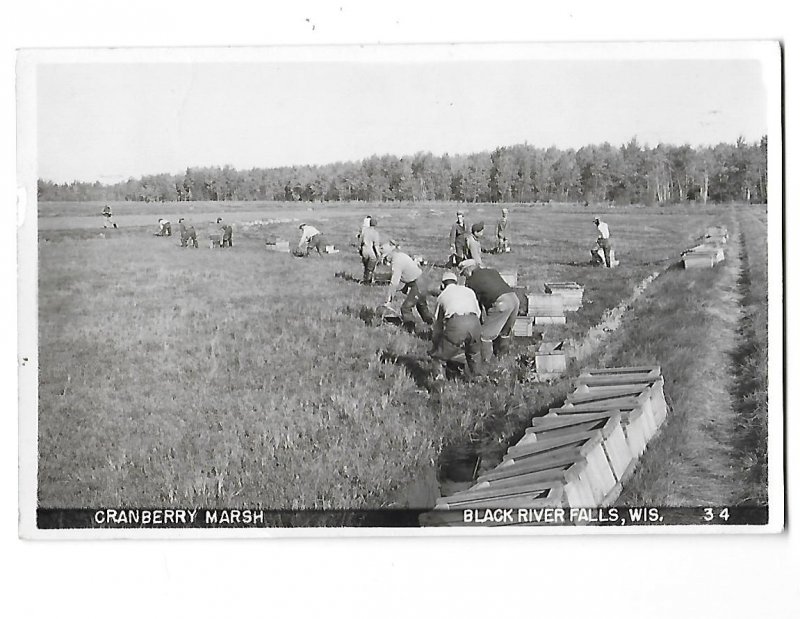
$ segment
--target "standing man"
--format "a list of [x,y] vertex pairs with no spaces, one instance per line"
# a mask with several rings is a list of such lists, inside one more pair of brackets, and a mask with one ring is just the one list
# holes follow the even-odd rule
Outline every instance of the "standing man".
[[221,247],[232,247],[232,226],[229,224],[223,223],[223,219],[219,217],[216,223],[220,225],[222,233]]
[[451,228],[449,240],[450,244],[450,263],[456,265],[468,257],[466,255],[466,241],[468,234],[467,227],[464,218],[464,212],[460,209],[457,213],[457,217],[456,221]]
[[391,240],[384,249],[384,258],[391,266],[392,272],[390,284],[390,291],[386,302],[388,306],[397,292],[406,292],[406,297],[401,306],[401,316],[404,328],[413,334],[415,330],[415,321],[413,313],[415,307],[424,322],[429,325],[433,323],[433,317],[427,305],[427,297],[429,292],[423,282],[420,282],[422,270],[408,254],[400,251],[398,242]]
[[465,285],[474,291],[483,313],[483,324],[481,334],[481,348],[484,362],[488,362],[494,353],[500,356],[509,352],[515,322],[519,307],[519,299],[514,291],[505,281],[497,270],[489,268],[479,268],[473,259],[462,262],[459,268],[462,274],[466,277]]
[[107,203],[102,210],[102,214],[104,218],[103,228],[107,228],[112,227],[116,229],[117,225],[113,218],[112,211],[109,205]]
[[482,221],[472,225],[471,232],[466,239],[466,250],[465,254],[467,259],[471,259],[475,261],[478,267],[482,267],[481,246],[480,240],[483,238],[484,225]]
[[191,223],[186,222],[184,218],[180,218],[178,222],[180,226],[181,238],[181,247],[187,247],[187,245],[194,248],[198,248],[198,243],[195,229]]
[[612,248],[610,240],[610,233],[608,225],[600,220],[599,217],[595,216],[594,220],[598,233],[597,243],[603,250],[606,267],[611,268],[612,265],[611,260],[611,250]]
[[481,338],[480,309],[476,295],[470,288],[457,284],[457,278],[452,272],[447,272],[442,276],[441,285],[442,293],[438,296],[432,333],[433,345],[430,355],[439,365],[434,380],[443,380],[446,362],[456,357],[463,350],[466,357],[468,377],[474,377],[481,374]]
[[304,251],[304,255],[308,256],[312,249],[316,249],[317,253],[321,256],[322,252],[321,248],[325,248],[323,235],[318,229],[313,226],[304,223],[299,226],[302,233],[298,246],[298,250]]
[[378,223],[376,219],[370,218],[369,226],[363,228],[360,237],[360,253],[364,270],[362,283],[369,285],[374,284],[374,271],[381,259],[380,236],[376,228]]
[[506,235],[506,231],[508,220],[508,208],[502,208],[501,217],[497,224],[496,229],[497,244],[496,249],[496,253],[505,253],[510,252],[510,247]]

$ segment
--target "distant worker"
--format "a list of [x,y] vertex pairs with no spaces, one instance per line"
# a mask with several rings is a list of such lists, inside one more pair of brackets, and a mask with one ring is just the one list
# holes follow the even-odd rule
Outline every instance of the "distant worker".
[[466,277],[465,285],[474,291],[483,312],[483,322],[481,334],[481,349],[484,362],[488,362],[494,354],[501,356],[509,352],[513,334],[513,329],[519,308],[519,299],[514,291],[506,282],[497,270],[490,268],[479,268],[475,261],[470,259],[463,262],[459,267],[462,274]]
[[299,227],[302,233],[298,246],[298,250],[308,257],[312,249],[316,249],[318,255],[322,255],[322,251],[325,247],[323,234],[318,229],[311,225],[303,223]]
[[180,226],[181,238],[181,247],[185,247],[189,246],[195,248],[199,248],[195,229],[191,223],[187,222],[184,218],[180,218],[178,222]]
[[468,234],[468,230],[464,218],[464,211],[458,210],[456,216],[456,221],[451,227],[449,239],[450,247],[450,257],[449,264],[453,266],[467,258],[466,253],[466,241]]
[[413,333],[416,325],[413,313],[415,307],[423,321],[429,325],[433,323],[433,316],[428,307],[427,298],[430,293],[422,277],[423,271],[411,257],[398,249],[399,245],[396,241],[390,241],[384,248],[384,258],[391,266],[392,272],[390,284],[390,291],[386,302],[388,306],[397,292],[406,292],[406,297],[401,306],[401,318],[405,329]]
[[470,234],[466,238],[466,251],[465,253],[466,259],[471,259],[475,261],[478,267],[482,267],[481,246],[480,242],[483,237],[484,226],[483,222],[479,222],[472,225]]
[[603,250],[605,265],[610,269],[612,265],[611,258],[612,245],[611,245],[609,228],[607,224],[599,219],[596,215],[593,221],[597,228],[598,235],[597,240],[597,245]]
[[433,347],[430,354],[432,358],[440,363],[434,380],[443,380],[446,362],[452,360],[463,351],[466,357],[468,377],[480,376],[482,370],[481,355],[481,331],[480,316],[481,312],[476,295],[470,288],[457,284],[457,276],[449,271],[442,276],[441,285],[442,292],[438,296],[432,333]]
[[160,218],[158,221],[159,226],[159,230],[156,236],[172,236],[171,229],[171,222],[166,219]]
[[359,229],[357,236],[359,242],[359,246],[361,244],[361,240],[363,237],[364,233],[370,226],[370,222],[372,218],[369,214],[363,220]]
[[230,224],[224,223],[222,218],[218,217],[216,222],[220,227],[222,234],[221,247],[232,247],[232,227]]
[[497,241],[496,250],[497,253],[506,253],[510,252],[510,246],[507,238],[506,231],[508,220],[508,208],[503,208],[501,212],[501,217],[496,226],[496,237]]
[[117,225],[113,218],[112,211],[109,205],[107,203],[102,210],[103,220],[103,228],[117,228]]
[[374,284],[374,272],[382,257],[380,243],[380,236],[377,227],[378,223],[376,219],[370,218],[369,224],[366,228],[362,228],[360,236],[360,253],[364,270],[362,283],[369,285]]

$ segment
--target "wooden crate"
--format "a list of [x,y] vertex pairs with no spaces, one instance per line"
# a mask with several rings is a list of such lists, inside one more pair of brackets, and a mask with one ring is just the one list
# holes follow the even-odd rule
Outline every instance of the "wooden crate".
[[626,472],[632,468],[635,459],[627,442],[622,425],[622,414],[617,412],[611,412],[576,414],[572,415],[548,416],[534,419],[531,427],[527,429],[525,435],[518,445],[524,441],[529,442],[565,437],[592,431],[600,431],[603,436],[603,445],[616,480],[621,481]]
[[501,276],[508,285],[512,287],[517,287],[518,275],[517,270],[507,270],[505,271],[501,271],[499,272]]
[[563,504],[564,488],[563,483],[556,481],[532,483],[502,488],[489,488],[470,490],[437,500],[434,510],[450,510],[536,507],[558,507]]
[[489,488],[508,488],[532,483],[559,482],[564,486],[564,501],[568,507],[591,507],[596,505],[587,470],[588,460],[576,450],[571,450],[563,450],[559,457],[548,460],[530,460],[514,465],[502,464],[479,478],[471,489],[477,490]]
[[576,311],[581,308],[584,289],[575,282],[549,282],[544,285],[545,292],[553,295],[560,296],[562,300],[564,311]]
[[535,326],[536,325],[566,324],[566,316],[536,316],[533,318]]
[[563,298],[559,295],[553,295],[546,293],[528,293],[528,316],[564,316],[564,305]]
[[585,370],[576,380],[576,386],[584,385],[591,386],[603,386],[632,384],[643,383],[651,383],[658,379],[661,375],[661,370],[659,366],[639,366],[635,367],[609,368],[598,368]]
[[683,263],[686,270],[704,268],[712,268],[716,263],[714,254],[707,252],[693,252],[685,252],[682,256]]
[[540,462],[543,466],[561,456],[571,453],[585,457],[587,461],[587,476],[591,487],[595,505],[603,505],[608,495],[614,491],[617,482],[615,478],[609,462],[604,450],[602,433],[597,431],[576,435],[511,447],[504,458],[502,464],[512,465],[526,461]]
[[266,249],[273,251],[284,253],[289,253],[289,241],[278,241],[273,244],[267,244]]
[[541,343],[535,354],[535,365],[537,373],[560,373],[566,371],[566,362],[567,358],[564,349],[564,341],[555,343]]
[[531,337],[533,334],[533,319],[529,317],[521,317],[517,316],[513,329],[514,336],[521,337]]
[[649,441],[655,433],[658,427],[655,420],[655,416],[650,402],[649,397],[627,398],[623,397],[597,402],[590,402],[578,404],[565,403],[561,410],[573,408],[582,412],[597,412],[605,410],[630,410],[637,409],[641,411],[642,419],[642,425],[645,432],[645,437]]
[[637,458],[644,452],[649,438],[649,434],[641,407],[607,409],[600,407],[582,406],[584,407],[553,408],[549,410],[548,416],[562,416],[581,415],[591,413],[621,414],[621,423],[629,449],[633,457]]

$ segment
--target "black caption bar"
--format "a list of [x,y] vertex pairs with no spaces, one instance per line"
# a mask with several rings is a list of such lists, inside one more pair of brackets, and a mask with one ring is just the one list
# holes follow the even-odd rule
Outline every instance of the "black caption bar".
[[490,508],[455,510],[412,510],[408,509],[311,511],[291,510],[180,508],[37,509],[37,528],[42,530],[65,529],[161,529],[339,527],[379,527],[460,526],[467,527],[520,525],[537,526],[594,526],[617,527],[681,525],[764,525],[769,523],[768,507],[683,507],[537,508]]

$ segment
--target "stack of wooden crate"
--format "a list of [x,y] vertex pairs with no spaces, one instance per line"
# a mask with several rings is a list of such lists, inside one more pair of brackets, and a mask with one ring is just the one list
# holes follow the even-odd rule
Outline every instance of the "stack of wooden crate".
[[728,234],[726,227],[720,226],[708,227],[702,244],[687,250],[682,253],[682,258],[685,269],[707,268],[711,268],[725,259],[724,246],[727,242]]
[[434,510],[421,517],[422,525],[463,525],[463,509],[562,507],[593,508],[611,505],[619,496],[623,483],[633,471],[639,458],[668,415],[663,390],[663,380],[659,366],[589,369],[578,377],[576,387],[562,407],[551,409],[546,416],[535,418],[521,439],[509,449],[499,465],[477,478],[476,483],[468,489],[437,500]]

